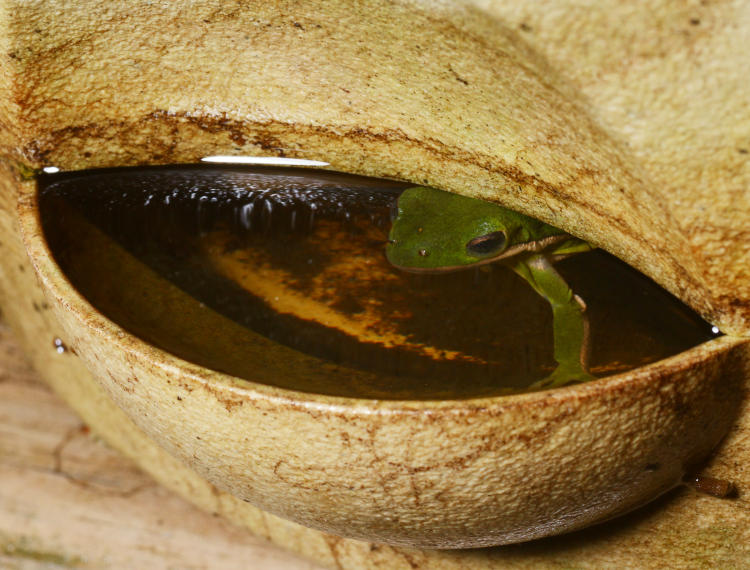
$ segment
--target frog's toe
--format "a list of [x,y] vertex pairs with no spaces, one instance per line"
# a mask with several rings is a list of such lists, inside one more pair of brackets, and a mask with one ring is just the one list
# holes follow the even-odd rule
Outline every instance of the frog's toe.
[[578,383],[584,383],[597,378],[583,369],[568,370],[558,367],[554,372],[547,377],[531,385],[527,391],[535,391],[556,388]]

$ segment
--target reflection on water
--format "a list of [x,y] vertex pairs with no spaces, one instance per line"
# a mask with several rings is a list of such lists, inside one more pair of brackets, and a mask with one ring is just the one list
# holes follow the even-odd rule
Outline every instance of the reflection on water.
[[[80,292],[105,315],[138,336],[185,359],[253,381],[306,391],[356,397],[413,399],[462,398],[501,394],[523,389],[553,371],[551,307],[521,279],[503,265],[433,276],[401,272],[387,263],[384,253],[394,203],[405,184],[313,170],[232,167],[125,169],[49,175],[40,177],[42,221],[55,258]],[[586,300],[592,333],[590,371],[597,376],[611,375],[675,354],[713,337],[709,326],[673,297],[610,255],[597,251],[566,258],[556,266],[575,292]]]

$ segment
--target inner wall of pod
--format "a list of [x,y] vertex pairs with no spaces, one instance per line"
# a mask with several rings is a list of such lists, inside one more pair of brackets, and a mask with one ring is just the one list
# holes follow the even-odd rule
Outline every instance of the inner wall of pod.
[[[104,315],[139,338],[191,362],[255,382],[314,393],[377,399],[460,399],[527,391],[555,371],[551,305],[503,262],[447,273],[415,274],[393,267],[384,254],[398,197],[408,184],[312,169],[180,166],[98,170],[45,175],[38,178],[42,224],[54,258],[80,293]],[[620,373],[676,354],[713,337],[712,328],[686,306],[645,277],[602,250],[571,255],[554,266],[585,304],[589,322],[588,371],[598,378]]]

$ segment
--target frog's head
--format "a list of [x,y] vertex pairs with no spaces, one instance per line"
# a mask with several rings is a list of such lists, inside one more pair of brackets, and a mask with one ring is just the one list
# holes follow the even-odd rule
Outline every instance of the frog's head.
[[469,266],[490,263],[513,253],[515,245],[529,239],[523,222],[524,216],[491,203],[427,187],[413,187],[404,191],[398,199],[396,215],[392,223],[385,255],[391,264],[403,270],[417,272],[440,272],[463,269]]

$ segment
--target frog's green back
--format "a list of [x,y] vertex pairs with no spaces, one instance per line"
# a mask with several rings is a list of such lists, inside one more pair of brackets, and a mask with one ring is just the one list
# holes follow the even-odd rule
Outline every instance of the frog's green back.
[[404,191],[399,198],[389,237],[390,243],[386,250],[389,262],[402,268],[433,269],[476,264],[477,259],[466,254],[466,246],[472,239],[502,231],[507,239],[506,247],[538,240],[564,232],[540,221],[492,203],[427,187],[412,187]]

